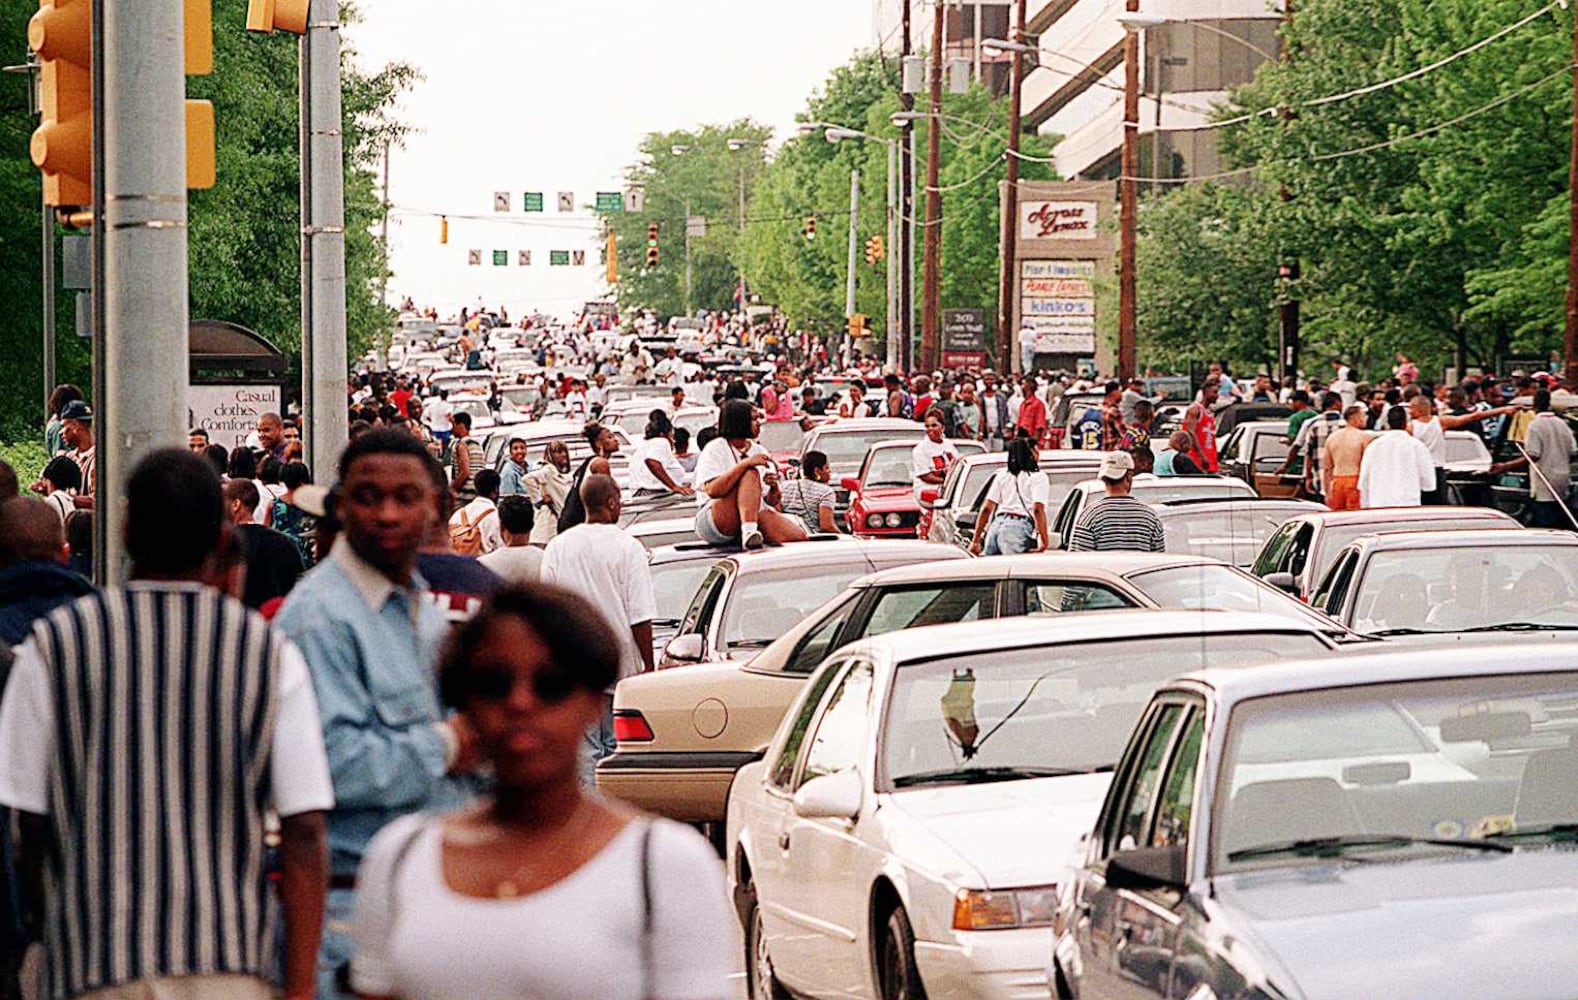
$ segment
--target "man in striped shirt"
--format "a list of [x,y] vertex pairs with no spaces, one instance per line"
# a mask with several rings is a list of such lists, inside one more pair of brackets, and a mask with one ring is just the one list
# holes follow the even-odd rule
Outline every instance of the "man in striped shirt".
[[1165,552],[1165,533],[1160,519],[1151,506],[1131,496],[1134,468],[1133,458],[1128,452],[1108,452],[1098,471],[1107,495],[1093,503],[1080,515],[1073,530],[1070,550],[1077,552],[1125,551]]
[[265,813],[281,816],[281,900],[285,925],[285,997],[290,1000],[311,998],[328,874],[325,816],[334,799],[312,685],[300,653],[225,591],[235,591],[233,545],[217,476],[201,457],[172,448],[151,453],[134,468],[126,486],[126,549],[133,562],[132,583],[77,600],[39,620],[18,655],[0,707],[0,802],[23,812],[23,870],[42,873],[43,936],[49,997],[264,1000],[273,994],[265,979],[275,962],[264,857]]

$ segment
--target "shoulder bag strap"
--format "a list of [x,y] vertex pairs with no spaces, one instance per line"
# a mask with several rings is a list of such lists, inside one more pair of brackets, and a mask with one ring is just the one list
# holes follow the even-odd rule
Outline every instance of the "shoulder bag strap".
[[643,824],[640,847],[642,918],[642,928],[640,946],[640,955],[642,974],[642,996],[648,1000],[652,997],[653,979],[652,968],[653,904],[651,882],[650,844],[653,821],[649,820]]

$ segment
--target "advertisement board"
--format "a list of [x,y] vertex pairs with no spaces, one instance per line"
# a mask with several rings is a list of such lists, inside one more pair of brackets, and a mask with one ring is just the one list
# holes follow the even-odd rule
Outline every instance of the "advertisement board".
[[207,430],[211,442],[231,450],[245,444],[248,435],[255,430],[258,419],[263,413],[282,413],[282,394],[280,385],[197,385],[188,387],[188,427]]

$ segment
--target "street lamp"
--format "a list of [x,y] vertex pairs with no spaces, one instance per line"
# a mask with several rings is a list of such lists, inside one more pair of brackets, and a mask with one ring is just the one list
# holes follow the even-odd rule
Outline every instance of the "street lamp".
[[1008,158],[1005,171],[1005,190],[1000,219],[1001,262],[997,317],[997,343],[1000,363],[1011,374],[1017,372],[1022,364],[1014,323],[1013,304],[1017,278],[1017,231],[1020,139],[1022,128],[1022,91],[1027,59],[1039,54],[1039,43],[1030,45],[1026,31],[1027,0],[1017,0],[1015,39],[988,39],[981,46],[991,51],[1012,53]]
[[[740,158],[739,189],[738,223],[741,242],[738,269],[738,289],[740,313],[744,316],[747,308],[747,287],[744,269],[743,241],[745,236],[746,214],[746,190],[745,186],[746,170],[746,159]],[[731,138],[726,141],[727,149],[734,154],[752,148],[761,148],[765,143],[755,139]]]

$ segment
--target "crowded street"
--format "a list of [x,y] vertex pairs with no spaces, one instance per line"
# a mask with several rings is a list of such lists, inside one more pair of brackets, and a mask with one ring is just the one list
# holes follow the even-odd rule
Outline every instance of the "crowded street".
[[[739,4],[726,31],[691,1],[608,0],[599,56],[628,72],[687,42],[662,80],[532,83],[524,139],[502,134],[465,88],[512,59],[558,67],[586,54],[587,12],[490,2],[455,52],[427,51],[417,1],[0,0],[29,44],[23,92],[0,224],[44,229],[42,261],[16,253],[0,441],[0,1000],[942,1000],[1573,999],[1578,988],[1578,126],[1573,118],[1575,14],[1563,3],[1214,2],[1209,12],[1160,0],[807,0],[806,26]],[[781,64],[730,48],[742,28],[781,33]]]

